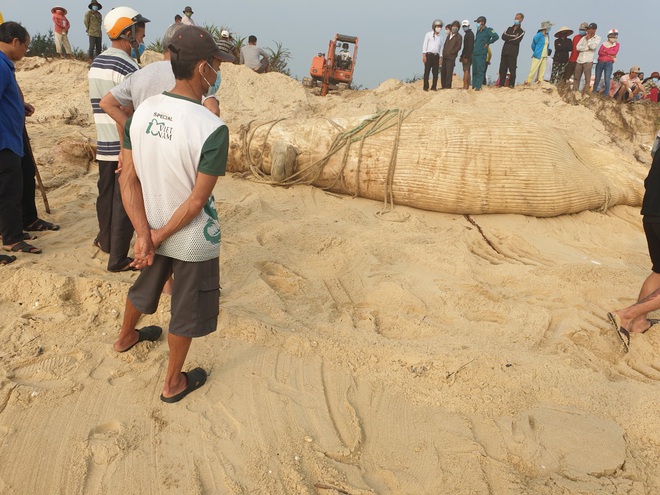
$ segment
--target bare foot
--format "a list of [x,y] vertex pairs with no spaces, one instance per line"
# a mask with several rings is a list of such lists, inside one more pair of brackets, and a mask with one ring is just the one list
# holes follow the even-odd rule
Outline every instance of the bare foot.
[[186,377],[183,373],[179,373],[178,377],[174,383],[171,383],[169,387],[166,383],[163,389],[162,395],[166,398],[172,397],[180,393],[186,389],[188,384]]
[[620,312],[616,311],[612,312],[620,317],[620,326],[627,330],[631,333],[643,333],[647,331],[652,325],[646,318],[646,316],[641,316],[634,319],[627,318]]
[[120,352],[124,352],[134,346],[138,342],[139,338],[139,333],[136,331],[130,335],[124,338],[120,338],[114,343],[113,347],[115,351]]

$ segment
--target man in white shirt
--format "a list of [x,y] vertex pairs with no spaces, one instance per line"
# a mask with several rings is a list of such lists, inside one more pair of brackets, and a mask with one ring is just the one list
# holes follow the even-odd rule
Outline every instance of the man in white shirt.
[[163,286],[173,273],[175,279],[172,296],[168,341],[170,352],[165,382],[160,399],[168,403],[177,402],[204,384],[207,377],[206,371],[199,367],[187,372],[181,372],[193,338],[207,335],[216,330],[219,310],[219,276],[220,226],[212,192],[219,176],[224,175],[228,155],[229,135],[226,123],[200,105],[202,98],[215,83],[222,60],[228,60],[226,52],[222,52],[209,32],[197,26],[184,26],[178,29],[170,45],[172,70],[177,81],[172,91],[153,96],[142,102],[125,126],[123,157],[123,169],[120,180],[125,207],[137,233],[133,266],[143,270],[128,293],[122,327],[114,348],[118,352],[125,352],[141,341],[155,341],[160,337],[161,328],[153,326],[135,330],[141,314],[153,314],[157,309]]
[[422,59],[425,69],[424,68],[423,87],[424,91],[429,91],[429,75],[432,71],[433,79],[430,89],[436,92],[437,88],[438,73],[441,62],[441,57],[444,41],[444,37],[442,32],[443,24],[442,20],[437,19],[432,22],[432,31],[426,33],[423,44],[422,53]]
[[183,11],[184,15],[185,16],[181,19],[181,23],[185,25],[192,25],[192,26],[196,25],[195,21],[191,18],[194,13],[191,7],[187,5]]
[[576,47],[579,54],[576,63],[573,91],[579,90],[580,81],[584,74],[584,85],[582,90],[582,94],[586,94],[589,90],[591,85],[591,73],[595,54],[601,41],[600,37],[596,35],[597,23],[590,23],[587,28],[587,34],[581,38]]
[[619,81],[619,86],[614,96],[614,98],[621,102],[628,102],[633,101],[636,95],[641,92],[643,95],[647,95],[643,84],[638,75],[639,75],[641,69],[637,66],[632,66],[628,74],[622,76]]
[[348,49],[349,45],[347,43],[343,43],[342,48],[338,53],[338,64],[337,64],[340,69],[346,70],[350,69],[352,58]]

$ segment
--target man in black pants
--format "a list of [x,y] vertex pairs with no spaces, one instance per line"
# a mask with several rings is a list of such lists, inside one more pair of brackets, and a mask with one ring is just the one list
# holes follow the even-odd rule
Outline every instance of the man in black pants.
[[[521,26],[524,16],[522,13],[516,13],[513,26],[509,27],[502,35],[504,45],[502,50],[501,61],[499,71],[499,87],[503,87],[507,86],[513,88],[515,84],[517,64],[517,59],[519,52],[519,47],[525,33]],[[508,84],[507,83],[507,72],[510,74]]]
[[[3,249],[7,251],[40,254],[41,250],[25,242],[23,235],[22,195],[23,191],[23,173],[21,167],[21,160],[24,153],[23,133],[24,129],[26,110],[21,93],[15,78],[15,63],[24,57],[30,42],[30,37],[26,29],[16,22],[6,22],[0,25],[0,106],[4,115],[0,122],[0,233],[2,237]],[[12,256],[1,255],[0,264],[8,264],[16,259]]]
[[429,75],[432,71],[433,77],[432,85],[430,89],[434,91],[437,89],[438,73],[443,45],[443,39],[442,32],[443,22],[437,18],[432,24],[432,30],[425,35],[422,53],[423,55],[422,60],[425,67],[423,81],[423,87],[424,91],[429,91]]
[[[21,160],[21,165],[23,177],[22,211],[23,227],[24,231],[56,231],[60,229],[60,226],[39,218],[37,211],[35,199],[36,186],[35,183],[36,167],[26,127],[23,134],[24,154]],[[30,116],[34,112],[34,108],[29,104],[25,104],[26,112],[26,116]]]
[[443,89],[450,89],[452,86],[453,73],[456,59],[462,47],[462,37],[459,32],[460,23],[456,20],[451,25],[451,30],[444,43],[443,54],[443,63],[441,73],[441,84]]

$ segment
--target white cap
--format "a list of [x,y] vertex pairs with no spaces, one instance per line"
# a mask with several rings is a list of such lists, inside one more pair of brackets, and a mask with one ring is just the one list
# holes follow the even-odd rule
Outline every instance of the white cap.
[[462,22],[462,26],[465,27],[469,27],[470,25],[470,24],[469,20],[463,20]]
[[225,38],[229,38],[230,37],[230,33],[226,30],[222,30],[221,33],[221,37]]

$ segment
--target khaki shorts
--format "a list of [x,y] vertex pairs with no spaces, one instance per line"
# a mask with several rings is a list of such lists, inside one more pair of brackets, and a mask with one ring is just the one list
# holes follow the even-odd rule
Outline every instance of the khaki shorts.
[[187,262],[159,255],[155,255],[154,264],[143,269],[128,293],[128,298],[138,311],[145,314],[153,314],[157,309],[162,289],[172,273],[175,277],[172,295],[169,333],[183,337],[200,337],[216,331],[219,309],[219,258],[201,262]]

